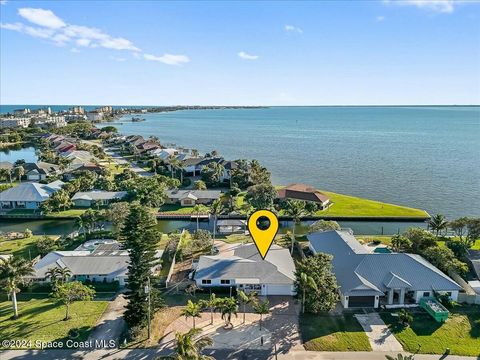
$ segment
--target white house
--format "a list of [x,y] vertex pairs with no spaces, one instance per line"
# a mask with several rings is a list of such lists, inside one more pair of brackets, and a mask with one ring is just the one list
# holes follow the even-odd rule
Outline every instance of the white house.
[[233,249],[233,255],[226,256],[221,254],[213,256],[200,256],[194,277],[197,286],[202,288],[215,287],[234,287],[249,292],[255,291],[260,295],[287,295],[291,296],[295,295],[294,281],[295,279],[295,265],[288,249],[283,248],[277,245],[272,245],[265,259],[263,260],[254,244],[238,244]]
[[183,206],[193,206],[197,204],[208,204],[219,198],[222,194],[220,190],[184,190],[175,189],[171,190],[167,190],[166,193],[167,198],[166,203],[169,204],[175,204],[179,203]]
[[89,207],[96,203],[100,205],[107,205],[116,200],[121,200],[127,195],[127,191],[114,191],[92,190],[94,191],[81,192],[77,192],[71,199],[76,206],[83,207]]
[[351,233],[344,231],[328,231],[308,234],[309,248],[314,253],[325,253],[333,256],[333,268],[340,290],[341,302],[345,308],[354,307],[372,307],[377,308],[380,304],[401,306],[407,303],[418,303],[421,298],[433,296],[434,292],[447,293],[455,302],[462,287],[422,257],[416,254],[400,253],[370,253]]
[[19,184],[0,193],[0,209],[39,209],[42,203],[48,199],[53,193],[61,189],[64,184],[62,181],[57,180],[48,184],[43,184],[32,182]]

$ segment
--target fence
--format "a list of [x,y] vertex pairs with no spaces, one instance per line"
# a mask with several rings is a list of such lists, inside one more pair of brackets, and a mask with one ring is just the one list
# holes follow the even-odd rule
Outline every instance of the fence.
[[462,287],[465,292],[463,293],[459,293],[458,296],[458,303],[476,304],[480,305],[480,295],[476,294],[476,293],[473,289],[464,279],[460,277],[457,273],[451,272],[449,274],[455,282],[456,282]]
[[176,259],[178,250],[180,247],[184,234],[185,230],[182,230],[182,232],[180,236],[180,238],[177,244],[170,267],[165,283],[166,287],[168,288],[169,283],[171,279],[171,277],[173,273],[176,262]]

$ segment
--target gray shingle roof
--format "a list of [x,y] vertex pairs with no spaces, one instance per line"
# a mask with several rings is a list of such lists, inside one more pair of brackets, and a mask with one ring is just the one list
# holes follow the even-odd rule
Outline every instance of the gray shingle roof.
[[333,268],[339,284],[344,295],[372,295],[386,292],[390,288],[404,288],[415,291],[427,290],[446,291],[460,290],[462,288],[446,275],[422,257],[415,254],[398,253],[384,254],[371,254],[367,252],[354,236],[342,231],[329,231],[309,234],[310,247],[316,252],[321,252],[333,255]]
[[264,260],[263,261],[254,244],[248,244],[246,245],[239,245],[234,251],[234,255],[229,257],[224,257],[220,255],[214,256],[201,256],[198,265],[195,276],[196,279],[206,278],[207,279],[232,279],[253,278],[258,279],[260,283],[277,284],[292,284],[295,277],[294,273],[295,269],[292,257],[290,255],[289,250],[273,244]]

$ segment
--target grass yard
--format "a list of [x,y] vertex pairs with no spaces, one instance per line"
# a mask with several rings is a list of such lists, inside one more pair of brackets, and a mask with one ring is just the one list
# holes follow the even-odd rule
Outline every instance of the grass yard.
[[386,217],[415,217],[424,218],[428,217],[428,213],[423,210],[390,204],[372,200],[324,191],[321,192],[330,197],[333,204],[331,207],[325,210],[316,212],[317,216],[333,217],[337,216],[348,217],[377,217],[381,216]]
[[[5,240],[0,240],[0,254],[12,254],[15,256],[19,256],[23,257],[27,259],[32,259],[39,255],[35,244],[37,240],[43,237],[43,235],[33,235],[30,237],[25,239]],[[49,237],[58,239],[60,236],[51,236]]]
[[[166,204],[161,207],[160,208],[159,212],[161,213],[170,214],[193,214],[193,211],[194,207],[182,207],[181,205],[177,204]],[[208,214],[208,210],[201,212],[201,214]]]
[[381,313],[381,317],[390,328],[406,351],[415,352],[421,345],[420,353],[435,354],[443,354],[447,348],[451,348],[451,354],[466,356],[480,356],[480,306],[460,306],[451,311],[449,318],[444,324],[437,323],[432,317],[425,312],[414,313],[414,321],[409,327],[405,328],[398,325],[397,318],[393,317],[390,312],[385,312]]
[[47,216],[48,218],[67,217],[75,218],[78,217],[84,213],[88,208],[83,208],[79,209],[73,208],[75,209],[72,209],[61,211],[49,213]]
[[368,338],[363,329],[354,316],[350,314],[339,316],[324,316],[308,314],[300,316],[300,330],[305,349],[311,351],[372,351]]
[[15,320],[11,319],[12,313],[12,306],[10,301],[0,302],[0,339],[13,339],[32,340],[32,347],[35,347],[34,340],[49,341],[66,341],[70,330],[77,329],[80,335],[74,339],[77,341],[83,341],[87,339],[90,332],[100,316],[101,316],[109,303],[105,301],[97,301],[77,302],[71,305],[70,313],[72,318],[66,321],[62,321],[65,315],[65,306],[57,304],[48,299],[34,299],[25,302],[19,301],[19,319]]

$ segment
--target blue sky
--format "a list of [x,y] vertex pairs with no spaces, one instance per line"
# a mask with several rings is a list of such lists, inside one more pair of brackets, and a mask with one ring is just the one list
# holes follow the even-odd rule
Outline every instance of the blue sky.
[[152,105],[192,104],[245,105],[456,104],[480,104],[480,3],[448,0],[284,2],[239,2],[73,1],[0,1],[1,21],[0,46],[0,103],[5,104],[77,104]]

